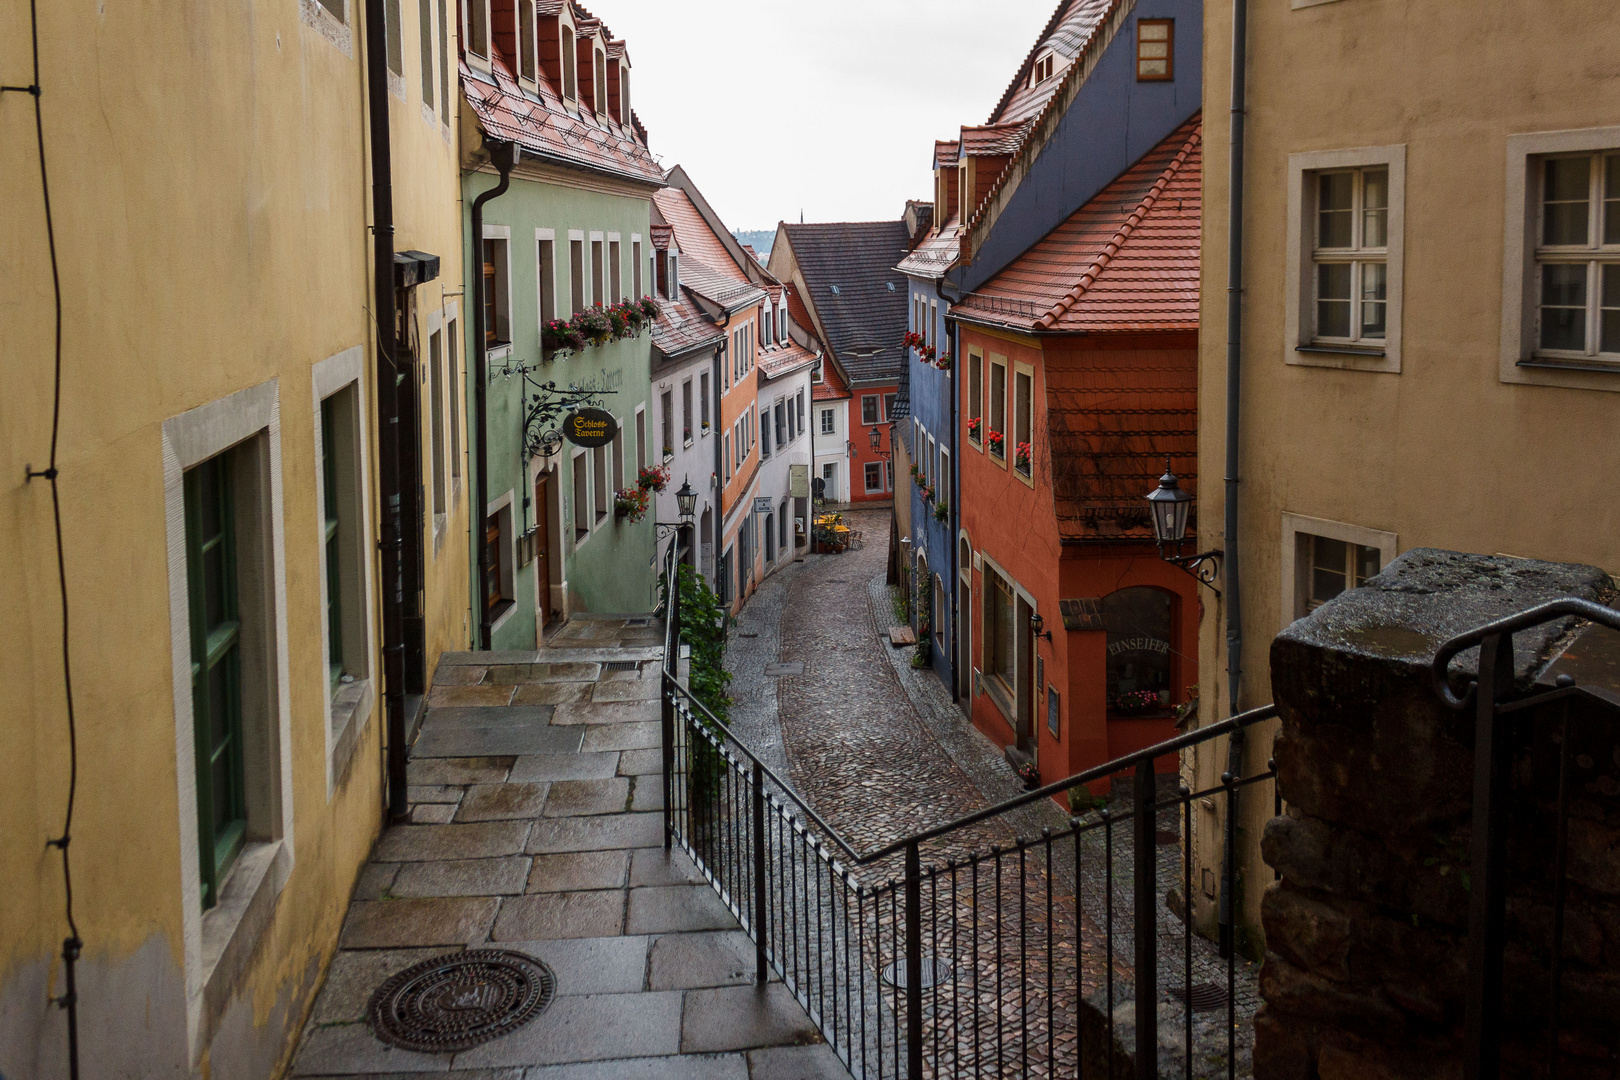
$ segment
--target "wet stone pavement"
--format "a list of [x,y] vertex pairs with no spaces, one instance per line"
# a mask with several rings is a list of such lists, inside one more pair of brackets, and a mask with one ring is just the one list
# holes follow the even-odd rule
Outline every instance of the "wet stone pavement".
[[[743,610],[728,646],[727,665],[734,675],[731,727],[857,850],[864,853],[1011,797],[1023,788],[997,748],[966,721],[935,674],[909,668],[911,650],[891,648],[885,632],[895,620],[884,580],[888,510],[847,512],[851,525],[870,539],[840,555],[810,555],[769,578]],[[937,868],[924,885],[925,945],[952,964],[951,981],[928,1006],[925,1030],[931,1072],[1005,1076],[1048,1075],[1049,1063],[1072,1076],[1076,1055],[1075,941],[1083,942],[1078,980],[1089,1008],[1084,1038],[1094,1039],[1113,1005],[1115,1037],[1129,1043],[1132,992],[1132,851],[1128,827],[1115,827],[1111,846],[1101,829],[1045,846],[1039,842],[1042,829],[1063,832],[1071,818],[1048,800],[923,845],[923,864]],[[1226,1075],[1225,1011],[1194,1016],[1195,1072]],[[1184,926],[1162,910],[1157,932],[1161,989],[1186,982]],[[1161,1056],[1166,1075],[1183,1075],[1185,1011],[1160,995]],[[1249,1020],[1257,1004],[1253,967],[1237,965],[1237,1075],[1248,1074]],[[1195,937],[1191,946],[1192,982],[1225,982],[1225,965],[1210,942]],[[1182,884],[1181,846],[1169,843],[1156,851],[1159,893]],[[880,890],[902,872],[898,857],[853,869],[857,881]],[[803,663],[802,675],[767,675],[777,662]],[[1179,834],[1174,812],[1164,812],[1159,827]],[[1082,903],[1075,912],[1076,854]],[[994,846],[1005,852],[1000,859],[986,858]]]
[[[753,945],[684,854],[663,851],[659,705],[661,629],[645,620],[598,617],[575,620],[538,652],[447,654],[441,661],[409,767],[410,823],[386,828],[363,871],[331,965],[291,1066],[291,1077],[391,1077],[429,1073],[470,1080],[843,1080],[848,1074],[778,979],[755,986]],[[458,1053],[428,1054],[396,1049],[375,1038],[365,1016],[372,994],[388,977],[422,960],[480,947],[511,949],[542,960],[555,974],[556,998],[535,1020],[502,1037]]]

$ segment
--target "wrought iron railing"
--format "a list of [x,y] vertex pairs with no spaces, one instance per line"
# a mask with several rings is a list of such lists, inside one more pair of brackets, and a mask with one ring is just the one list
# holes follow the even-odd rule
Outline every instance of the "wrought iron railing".
[[[861,1078],[1127,1076],[1233,1076],[1246,1072],[1251,1039],[1235,960],[1192,932],[1190,843],[1195,803],[1232,800],[1242,788],[1274,781],[1272,767],[1248,777],[1225,776],[1212,788],[1160,787],[1153,762],[1274,717],[1270,706],[1231,718],[863,854],[859,852],[687,690],[680,668],[680,590],[666,588],[666,664],[662,697],[665,842],[685,850],[755,942],[757,981],[780,978],[854,1076]],[[1123,774],[1131,779],[1130,809],[1105,807],[1018,835],[1009,821],[1069,789]],[[1161,885],[1179,887],[1183,906],[1178,930],[1162,909]],[[1235,850],[1235,815],[1226,814],[1225,849]],[[1178,1030],[1159,1030],[1162,1016]]]
[[[1224,809],[1219,844],[1229,882],[1237,849],[1235,800],[1242,789],[1269,783],[1272,813],[1282,814],[1274,763],[1247,777],[1225,773],[1213,788],[1160,787],[1155,761],[1276,717],[1274,705],[1251,710],[861,854],[687,690],[681,671],[679,589],[667,588],[662,705],[665,846],[686,850],[756,944],[756,980],[781,979],[855,1078],[990,1077],[1232,1077],[1249,1074],[1254,993],[1241,982],[1230,937],[1220,951],[1192,931],[1194,805]],[[1527,696],[1512,689],[1512,634],[1570,615],[1620,629],[1620,612],[1573,599],[1546,605],[1454,639],[1441,648],[1434,667],[1436,689],[1453,708],[1475,708],[1477,745],[1473,837],[1466,1074],[1469,1080],[1495,1080],[1501,1053],[1505,883],[1504,813],[1512,752],[1503,734],[1516,716],[1534,716],[1543,705],[1586,700],[1620,714],[1620,698],[1561,678],[1555,688]],[[1557,1076],[1571,738],[1568,708],[1562,715],[1546,1074]],[[1010,823],[1069,789],[1129,775],[1130,809],[1103,807],[1019,837]],[[1459,696],[1447,684],[1447,666],[1459,652],[1480,644],[1479,680]],[[1179,886],[1181,910],[1169,918],[1161,911],[1160,884]]]

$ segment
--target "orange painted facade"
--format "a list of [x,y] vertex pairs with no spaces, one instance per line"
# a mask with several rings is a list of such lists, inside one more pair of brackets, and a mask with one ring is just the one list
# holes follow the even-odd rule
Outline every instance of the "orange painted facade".
[[[1169,398],[1186,403],[1196,394],[1197,334],[1189,332],[1039,338],[961,325],[960,542],[973,553],[964,564],[968,605],[961,629],[975,676],[970,712],[975,725],[997,743],[1033,755],[1043,782],[1050,782],[1175,735],[1174,707],[1186,701],[1197,680],[1197,640],[1202,609],[1196,579],[1160,559],[1150,531],[1132,507],[1100,498],[1076,507],[1076,473],[1103,463],[1115,488],[1145,496],[1164,467],[1164,447],[1181,442],[1181,431],[1146,432]],[[970,438],[966,422],[974,415],[969,364],[983,365],[979,414],[989,421],[992,365],[1005,367],[1011,410],[1013,378],[1020,372],[1031,378],[1031,458],[1028,477],[1017,471],[1011,432],[1004,430],[1006,457],[991,453],[986,440]],[[1000,663],[988,640],[996,617],[986,594],[998,577],[1010,585],[1012,617],[1002,619],[1013,657]],[[1090,629],[1065,629],[1060,600],[1110,614]],[[1074,407],[1080,394],[1108,401],[1110,415]],[[1163,693],[1155,707],[1128,709],[1124,701],[1149,692]],[[1179,455],[1178,472],[1195,473],[1195,461]],[[1031,615],[1041,616],[1043,636],[1035,636]],[[1174,771],[1174,757],[1158,762],[1159,771]],[[1146,669],[1159,691],[1142,688]]]

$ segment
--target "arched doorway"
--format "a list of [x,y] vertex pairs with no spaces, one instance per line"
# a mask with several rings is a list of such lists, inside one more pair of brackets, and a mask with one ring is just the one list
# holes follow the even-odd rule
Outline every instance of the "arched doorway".
[[1153,587],[1139,586],[1122,589],[1104,597],[1101,604],[1107,635],[1105,671],[1108,719],[1170,717],[1175,690],[1174,595]]

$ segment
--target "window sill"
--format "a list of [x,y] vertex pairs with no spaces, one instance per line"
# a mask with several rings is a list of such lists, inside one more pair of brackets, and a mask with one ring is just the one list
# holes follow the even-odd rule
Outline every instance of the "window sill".
[[243,849],[222,886],[218,903],[203,914],[201,924],[202,952],[202,1010],[199,1045],[207,1045],[235,994],[236,988],[274,914],[276,902],[293,869],[291,850],[284,840],[266,842],[251,842]]
[[357,679],[350,683],[339,684],[330,701],[331,725],[331,752],[329,794],[336,789],[346,771],[374,704],[372,685],[369,679]]
[[1375,357],[1384,357],[1388,354],[1386,348],[1351,345],[1316,344],[1296,346],[1295,351],[1300,353],[1315,354],[1334,354]]
[[1016,730],[1016,709],[1012,702],[1009,689],[1005,688],[998,677],[980,673],[980,689],[1002,714],[1004,721]]
[[1516,366],[1522,368],[1592,372],[1598,372],[1610,374],[1620,374],[1620,362],[1606,362],[1597,360],[1566,358],[1547,356],[1533,356],[1529,358],[1517,361]]

